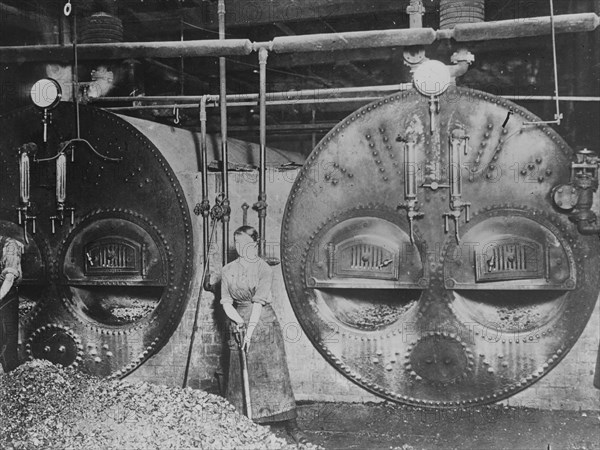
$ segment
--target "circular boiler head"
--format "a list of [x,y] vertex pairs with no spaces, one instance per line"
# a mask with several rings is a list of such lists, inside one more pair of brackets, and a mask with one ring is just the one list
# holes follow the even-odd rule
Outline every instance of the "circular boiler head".
[[[178,325],[190,296],[194,267],[193,246],[194,238],[185,193],[166,157],[171,149],[160,149],[136,128],[113,114],[84,105],[80,106],[81,137],[90,143],[97,152],[82,143],[72,142],[66,164],[66,200],[62,211],[56,201],[56,161],[50,159],[63,145],[76,137],[73,125],[75,120],[72,105],[60,103],[53,112],[53,120],[48,126],[48,143],[43,143],[42,110],[30,107],[2,116],[0,124],[5,131],[0,138],[0,154],[4,170],[0,183],[0,218],[7,229],[23,234],[23,228],[18,225],[19,191],[21,184],[17,149],[25,143],[37,144],[36,162],[32,157],[30,164],[30,201],[26,213],[36,218],[35,234],[31,218],[25,221],[29,240],[22,261],[24,277],[20,287],[21,306],[20,353],[22,358],[44,358],[68,366],[75,365],[87,372],[102,376],[120,377],[128,374],[159,350],[168,340]],[[73,224],[69,208],[73,208]]]
[[[554,368],[575,343],[590,316],[600,288],[597,270],[600,254],[597,238],[578,235],[575,225],[555,210],[551,202],[553,187],[568,183],[572,152],[558,134],[544,125],[525,125],[536,119],[531,113],[502,98],[482,92],[451,87],[439,97],[439,112],[431,112],[428,98],[415,89],[386,97],[362,108],[343,120],[316,146],[296,180],[287,202],[282,225],[282,265],[287,291],[296,316],[313,344],[336,369],[364,388],[387,399],[425,407],[451,408],[496,402],[530,386]],[[416,203],[410,208],[407,195],[416,184]],[[469,219],[459,200],[470,204],[473,213]],[[411,239],[410,211],[423,214],[413,219]],[[451,214],[446,232],[445,214]],[[431,133],[431,113],[436,115]]]

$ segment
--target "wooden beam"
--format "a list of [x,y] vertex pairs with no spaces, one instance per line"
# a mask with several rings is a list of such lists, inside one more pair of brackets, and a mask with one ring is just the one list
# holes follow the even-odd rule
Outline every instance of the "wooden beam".
[[[288,0],[269,1],[261,0],[226,0],[226,27],[243,27],[282,22],[286,23],[312,20],[327,19],[333,17],[356,16],[376,13],[389,12],[405,13],[409,0],[379,0],[372,2],[361,0],[304,0],[300,1]],[[210,3],[203,13],[203,26],[214,29],[217,25],[217,3]]]
[[[305,0],[301,1],[283,0],[275,1],[253,0],[228,0],[226,4],[226,29],[244,28],[277,23],[290,23],[353,16],[362,16],[367,14],[390,13],[405,14],[406,6],[402,4],[408,0],[379,0],[375,2],[367,2],[363,0],[329,0],[325,3],[321,0]],[[158,25],[168,28],[179,24],[179,19],[182,15],[187,22],[195,26],[209,30],[216,30],[218,26],[217,3],[207,2],[205,6],[147,12],[135,11],[134,17],[142,23]]]
[[52,30],[52,24],[58,23],[56,18],[30,11],[25,11],[0,1],[0,28],[4,32],[11,27],[33,32],[34,36],[43,37],[48,42],[53,41],[50,37],[54,37]]

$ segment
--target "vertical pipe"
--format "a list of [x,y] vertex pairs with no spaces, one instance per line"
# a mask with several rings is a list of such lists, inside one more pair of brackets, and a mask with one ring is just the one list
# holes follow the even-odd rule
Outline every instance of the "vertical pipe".
[[409,26],[412,30],[412,28],[422,28],[423,26],[422,20],[422,16],[424,12],[424,6],[421,0],[411,0],[407,8],[407,14],[409,14]]
[[[225,212],[222,219],[223,224],[222,251],[223,265],[227,264],[228,260],[229,242],[229,202],[228,157],[227,114],[226,85],[226,61],[225,57],[219,57],[220,77],[220,111],[221,115],[222,161],[223,165],[222,170],[222,186],[224,210]],[[219,35],[219,40],[225,40],[225,0],[218,0],[218,7]]]
[[[180,81],[179,79],[180,85],[180,95],[184,95],[185,78],[184,65],[184,57],[180,55]],[[183,42],[184,40],[184,29],[183,18],[181,15],[180,20],[180,41]]]
[[558,75],[557,51],[556,46],[556,33],[555,26],[554,11],[553,0],[550,0],[550,9],[551,15],[550,15],[553,58],[554,81],[554,85],[556,108],[556,113],[554,118],[557,124],[560,125],[562,117],[560,110]]
[[[76,135],[77,139],[80,139],[80,126],[79,103],[78,92],[79,88],[78,83],[78,58],[77,43],[78,39],[77,34],[77,16],[74,12],[73,17],[73,53],[74,65],[72,69],[72,74],[73,86],[72,90],[75,109],[76,125]],[[74,155],[74,151],[72,157],[72,159]]]
[[207,117],[206,108],[207,96],[202,96],[200,104],[201,143],[201,153],[202,191],[202,206],[201,210],[203,217],[203,257],[204,264],[208,265],[209,261],[209,207],[210,209],[208,194],[208,161],[207,138]]
[[[314,149],[316,146],[316,134],[313,130],[313,132],[311,136],[311,149]],[[316,122],[316,111],[314,108],[312,111],[312,120],[311,122],[314,126]]]
[[267,205],[266,201],[267,197],[266,190],[266,69],[268,54],[267,48],[259,48],[259,73],[260,77],[259,98],[259,105],[260,151],[259,191],[258,198],[259,232],[260,237],[259,256],[266,257],[266,227]]

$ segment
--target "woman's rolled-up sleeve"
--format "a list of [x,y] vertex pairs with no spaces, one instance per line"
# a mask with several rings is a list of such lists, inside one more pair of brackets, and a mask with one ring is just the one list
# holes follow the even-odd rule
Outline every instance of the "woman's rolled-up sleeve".
[[22,276],[21,269],[21,257],[23,253],[24,246],[18,241],[8,238],[2,250],[2,265],[4,268],[0,275],[0,279],[4,280],[6,274],[11,273],[15,278],[15,283],[20,282]]
[[266,262],[262,261],[259,267],[258,272],[258,281],[256,291],[252,299],[252,303],[259,303],[262,305],[270,304],[272,300],[272,296],[271,291],[272,287],[273,273],[270,267]]
[[220,304],[222,305],[229,304],[233,304],[233,299],[230,294],[228,278],[225,272],[225,271],[222,272],[221,281],[221,297]]

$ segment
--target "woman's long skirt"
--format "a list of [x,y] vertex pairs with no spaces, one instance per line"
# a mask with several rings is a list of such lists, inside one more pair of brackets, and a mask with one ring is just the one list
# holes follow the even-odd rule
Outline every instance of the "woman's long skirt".
[[19,300],[17,291],[14,287],[8,293],[0,302],[0,362],[5,372],[11,371],[18,366],[18,335],[19,313]]
[[[274,311],[271,305],[264,305],[262,310],[259,322],[252,336],[250,347],[247,357],[252,415],[252,419],[258,423],[282,421],[296,418],[296,408],[285,353],[283,335]],[[240,412],[245,413],[240,350],[237,342],[231,332],[229,342],[230,355],[227,394],[227,398],[236,408]],[[244,320],[248,324],[253,304],[240,304],[235,307]]]

